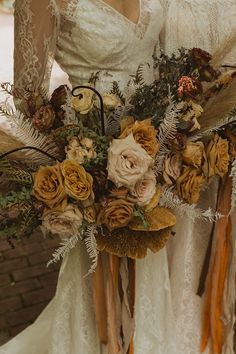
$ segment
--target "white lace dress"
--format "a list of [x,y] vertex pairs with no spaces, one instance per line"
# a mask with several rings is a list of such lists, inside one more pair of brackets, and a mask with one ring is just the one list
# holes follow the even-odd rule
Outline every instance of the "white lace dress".
[[[108,88],[113,80],[118,80],[121,86],[125,85],[140,63],[151,63],[154,46],[158,50],[160,37],[168,52],[182,45],[188,46],[197,45],[209,50],[215,48],[224,37],[226,32],[233,29],[236,10],[235,0],[174,0],[170,2],[163,0],[140,0],[140,16],[138,24],[134,24],[101,0],[61,0],[60,4],[53,0],[16,0],[16,38],[15,83],[18,88],[48,84],[51,66],[54,56],[67,75],[73,86],[86,82],[93,71],[102,71],[102,80],[99,89],[103,90]],[[210,225],[196,224],[191,220],[179,218],[176,237],[171,242],[168,254],[166,248],[156,254],[149,253],[145,259],[137,262],[135,321],[135,354],[199,354],[202,300],[195,295],[201,267],[206,248]],[[35,323],[0,349],[0,354],[95,354],[106,353],[106,349],[100,346],[96,330],[92,298],[91,279],[82,277],[87,273],[89,262],[86,252],[82,245],[78,245],[63,262],[60,272],[56,295]],[[224,354],[233,354],[231,335],[227,339],[227,347]],[[152,69],[147,74],[147,81],[153,79]]]

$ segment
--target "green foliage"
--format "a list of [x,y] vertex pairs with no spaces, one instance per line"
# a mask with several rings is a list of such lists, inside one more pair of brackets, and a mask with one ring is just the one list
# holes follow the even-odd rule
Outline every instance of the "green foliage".
[[21,190],[17,191],[12,191],[5,195],[4,194],[0,194],[0,208],[8,208],[16,204],[22,203],[22,202],[26,201],[30,201],[32,197],[31,193],[31,189],[26,189],[28,188],[24,187]]
[[119,84],[115,81],[114,80],[110,93],[115,95],[119,97],[120,101],[124,104],[125,104],[125,99],[123,94],[119,87]]
[[146,219],[145,213],[143,209],[137,205],[135,207],[134,213],[133,215],[141,220],[143,224],[144,228],[148,230],[150,226],[147,220]]

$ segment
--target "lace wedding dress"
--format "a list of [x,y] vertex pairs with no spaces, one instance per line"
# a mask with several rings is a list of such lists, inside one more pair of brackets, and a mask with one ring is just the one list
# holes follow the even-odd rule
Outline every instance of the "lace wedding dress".
[[[170,2],[163,0],[140,0],[140,15],[137,25],[132,22],[101,0],[61,0],[61,4],[53,0],[17,0],[15,11],[16,18],[15,83],[17,88],[48,86],[52,62],[54,57],[68,75],[72,86],[87,82],[92,72],[101,71],[100,90],[108,90],[113,80],[117,80],[121,86],[125,85],[140,63],[147,63],[151,66],[154,47],[158,50],[161,42],[169,52],[183,45],[190,47],[194,45],[210,50],[214,50],[234,27],[236,11],[236,2],[229,0],[174,0]],[[136,262],[136,275],[135,336],[134,340],[135,354],[199,354],[202,300],[196,296],[197,285],[210,231],[210,224],[179,217],[175,236],[168,247],[156,254],[149,252],[146,258]],[[28,328],[8,343],[0,348],[0,354],[95,354],[106,353],[106,349],[100,346],[96,329],[93,305],[91,279],[83,277],[89,269],[89,259],[82,244],[76,247],[62,263],[55,297],[33,325]],[[228,318],[229,330],[224,354],[233,354],[231,330],[233,318]],[[210,192],[206,192],[202,207],[209,200],[215,201]],[[146,76],[147,81],[154,80],[151,68]],[[234,290],[234,282],[232,282],[231,295]],[[233,306],[232,297],[228,307]]]

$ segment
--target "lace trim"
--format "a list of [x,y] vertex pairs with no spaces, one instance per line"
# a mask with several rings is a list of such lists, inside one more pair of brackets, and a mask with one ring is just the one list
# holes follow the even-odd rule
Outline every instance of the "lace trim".
[[[47,12],[50,14],[50,21],[54,22],[55,18],[55,29],[52,25],[52,31],[47,35],[42,35],[41,40],[42,53],[38,53],[38,46],[36,40],[37,26],[34,21],[35,21],[36,14],[32,7],[32,0],[22,0],[20,1],[16,1],[15,12],[15,60],[14,64],[15,78],[15,85],[19,90],[28,89],[34,89],[41,85],[45,81],[49,79],[52,64],[52,60],[55,51],[57,28],[59,28],[59,12],[55,0],[48,0]],[[38,18],[44,14],[37,14]]]

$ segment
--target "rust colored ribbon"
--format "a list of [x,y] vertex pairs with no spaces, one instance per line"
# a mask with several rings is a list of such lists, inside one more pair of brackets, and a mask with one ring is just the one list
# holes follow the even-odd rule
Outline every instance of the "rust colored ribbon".
[[211,256],[211,261],[205,300],[205,306],[203,320],[203,326],[201,344],[201,352],[204,352],[208,344],[208,340],[211,339],[211,353],[216,354],[221,354],[224,340],[224,327],[222,318],[224,287],[227,275],[231,248],[231,219],[229,215],[231,204],[232,180],[228,174],[223,180],[220,188],[217,209],[218,212],[224,216],[217,221],[215,229],[214,242],[215,246]]
[[[122,306],[126,306],[124,302],[127,299],[126,303],[130,310],[131,320],[133,319],[134,314],[135,292],[135,261],[127,258],[127,271],[124,277],[126,280],[122,279],[122,275],[120,272],[121,259],[119,257],[109,254],[103,255],[103,262],[100,254],[96,271],[93,276],[93,287],[95,311],[96,320],[100,342],[107,345],[108,354],[121,354],[126,353],[126,351],[123,347],[129,348],[127,354],[134,354],[133,333],[129,336],[130,330],[129,325],[127,328],[127,317],[123,318],[125,321],[124,325],[122,322]],[[128,282],[127,290],[124,295],[123,291],[126,289],[125,285]],[[122,332],[128,330],[127,334]],[[127,342],[128,339],[131,342]]]

